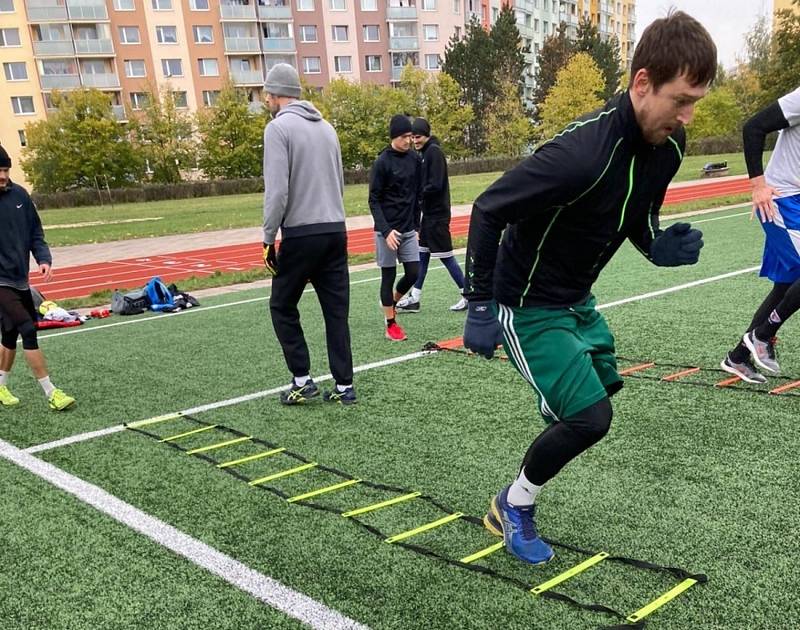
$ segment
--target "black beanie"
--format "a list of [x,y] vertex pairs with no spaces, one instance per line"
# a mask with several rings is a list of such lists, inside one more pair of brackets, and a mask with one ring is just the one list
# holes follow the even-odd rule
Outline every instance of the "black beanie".
[[412,132],[412,125],[409,117],[403,114],[396,114],[390,119],[389,132],[390,138],[393,139],[399,136]]
[[8,154],[4,148],[0,144],[0,168],[11,168],[11,160]]
[[431,130],[430,125],[426,119],[422,118],[415,118],[412,124],[412,134],[419,135],[429,137],[431,134]]

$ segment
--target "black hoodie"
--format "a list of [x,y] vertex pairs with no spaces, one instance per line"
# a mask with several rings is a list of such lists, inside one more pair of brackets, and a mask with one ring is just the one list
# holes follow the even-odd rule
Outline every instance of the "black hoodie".
[[37,263],[52,263],[50,251],[45,241],[41,222],[35,207],[27,191],[11,181],[6,189],[0,189],[0,286],[10,286],[21,290],[28,289],[29,259],[31,252]]
[[421,162],[419,156],[414,151],[400,152],[389,146],[383,150],[373,164],[370,175],[369,194],[369,207],[374,220],[374,229],[385,237],[394,229],[401,233],[406,233],[418,229],[419,225],[421,180],[420,175]]
[[449,183],[447,162],[438,139],[432,135],[420,151],[422,159],[421,180],[422,210],[423,216],[429,219],[450,219],[451,213]]

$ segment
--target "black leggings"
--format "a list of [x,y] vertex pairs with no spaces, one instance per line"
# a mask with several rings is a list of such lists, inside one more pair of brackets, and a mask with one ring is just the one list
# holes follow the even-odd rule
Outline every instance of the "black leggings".
[[32,297],[30,290],[20,290],[10,287],[0,286],[0,314],[2,333],[2,346],[10,350],[16,350],[16,344],[18,336],[22,336],[22,345],[25,350],[34,350],[39,349],[35,324],[36,315]]
[[[393,292],[393,287],[396,276],[396,266],[390,267],[381,267],[381,281],[380,294],[381,304],[385,307],[389,307],[395,304]],[[397,283],[396,288],[397,293],[403,295],[414,285],[419,273],[419,261],[403,262],[404,274]]]
[[523,461],[522,470],[529,481],[539,487],[554,477],[570,461],[599,441],[606,435],[610,427],[613,411],[608,397],[582,410],[573,416],[554,423],[539,435],[529,448]]

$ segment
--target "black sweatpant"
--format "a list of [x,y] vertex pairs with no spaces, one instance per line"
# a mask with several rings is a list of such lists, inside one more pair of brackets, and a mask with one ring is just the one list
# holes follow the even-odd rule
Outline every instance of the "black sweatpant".
[[347,262],[347,237],[345,232],[338,232],[289,238],[282,241],[277,256],[277,273],[272,283],[270,302],[271,319],[290,371],[296,377],[309,375],[311,370],[310,356],[301,325],[297,306],[307,283],[311,283],[317,295],[325,323],[328,358],[331,372],[338,385],[351,385],[353,378],[352,358],[348,318],[349,314],[349,274]]

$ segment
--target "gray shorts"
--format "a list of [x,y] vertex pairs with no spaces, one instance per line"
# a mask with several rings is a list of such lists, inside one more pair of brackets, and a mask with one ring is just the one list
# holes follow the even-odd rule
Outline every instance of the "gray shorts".
[[375,233],[375,240],[376,262],[378,267],[393,267],[397,265],[398,261],[401,263],[408,262],[418,262],[420,258],[419,255],[419,248],[416,231],[412,231],[401,234],[398,248],[395,252],[389,248],[384,237],[378,232]]

